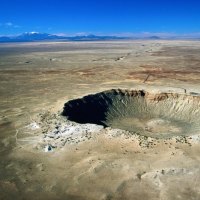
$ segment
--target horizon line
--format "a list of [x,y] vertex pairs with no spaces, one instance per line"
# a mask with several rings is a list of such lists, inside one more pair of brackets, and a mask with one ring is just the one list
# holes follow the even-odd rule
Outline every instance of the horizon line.
[[92,32],[88,32],[70,33],[52,33],[44,32],[32,31],[28,32],[29,31],[20,33],[16,34],[0,34],[0,37],[14,37],[12,38],[25,34],[46,34],[63,37],[74,37],[81,36],[79,37],[90,36],[100,36],[98,37],[105,36],[122,37],[126,38],[130,38],[143,37],[143,38],[147,37],[151,37],[156,36],[162,38],[199,38],[200,36],[200,32],[190,33],[180,33],[162,32],[137,32],[139,33],[131,32],[114,33],[110,33]]

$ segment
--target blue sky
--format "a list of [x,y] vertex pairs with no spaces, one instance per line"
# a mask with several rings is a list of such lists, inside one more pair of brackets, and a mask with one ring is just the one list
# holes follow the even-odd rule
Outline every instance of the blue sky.
[[77,34],[100,34],[115,35],[148,34],[155,33],[163,35],[168,34],[200,34],[200,1],[189,0],[148,0],[150,1],[144,0],[0,0],[0,35],[10,35],[33,31],[38,32],[44,32],[58,34],[66,34],[70,35]]

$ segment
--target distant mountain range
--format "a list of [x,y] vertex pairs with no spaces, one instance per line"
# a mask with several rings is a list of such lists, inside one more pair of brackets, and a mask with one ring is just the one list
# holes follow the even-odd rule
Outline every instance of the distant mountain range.
[[[123,37],[113,36],[106,36],[90,35],[72,36],[62,36],[45,33],[33,32],[27,32],[20,35],[14,36],[1,36],[0,38],[0,42],[24,42],[43,41],[95,41],[116,40],[135,39],[144,39],[142,38]],[[156,36],[153,36],[149,37],[144,38],[146,39],[161,39],[160,37]]]
[[145,36],[143,35],[135,37],[111,36],[102,36],[90,34],[90,35],[69,36],[62,36],[53,34],[34,32],[25,32],[25,33],[15,36],[0,36],[0,43],[11,42],[25,42],[44,41],[99,41],[118,40],[135,40],[139,39],[150,40],[158,40],[162,39],[171,40],[183,39],[200,40],[200,38],[197,36],[172,36],[160,37],[156,35],[149,36]]
[[17,36],[4,36],[0,37],[0,42],[24,42],[41,41],[49,41],[56,40],[73,41],[91,41],[108,40],[114,40],[123,39],[127,39],[127,37],[108,36],[87,35],[75,36],[61,36],[45,33],[32,32],[28,32]]

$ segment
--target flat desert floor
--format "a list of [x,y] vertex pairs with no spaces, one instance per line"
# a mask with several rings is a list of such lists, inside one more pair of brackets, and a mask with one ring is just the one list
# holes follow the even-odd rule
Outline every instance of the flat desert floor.
[[[200,200],[200,140],[198,127],[190,136],[182,136],[181,132],[177,131],[177,137],[161,138],[148,137],[138,133],[132,133],[118,129],[88,124],[79,124],[68,120],[61,115],[65,103],[70,100],[112,89],[131,90],[144,90],[150,92],[163,92],[197,96],[195,111],[191,111],[191,115],[197,116],[199,112],[198,107],[198,95],[200,91],[200,41],[188,41],[137,40],[133,41],[77,42],[52,42],[18,43],[0,44],[0,161],[0,200],[16,199],[33,200],[39,199],[57,200],[61,199],[74,200],[164,200]],[[70,137],[61,134],[62,126]],[[187,119],[190,120],[190,115],[189,109]]]

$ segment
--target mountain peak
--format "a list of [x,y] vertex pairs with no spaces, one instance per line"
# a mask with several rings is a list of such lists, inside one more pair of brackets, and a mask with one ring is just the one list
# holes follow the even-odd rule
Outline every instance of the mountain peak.
[[26,32],[22,34],[30,35],[37,34],[42,34],[38,32],[33,32],[35,31],[31,32]]

